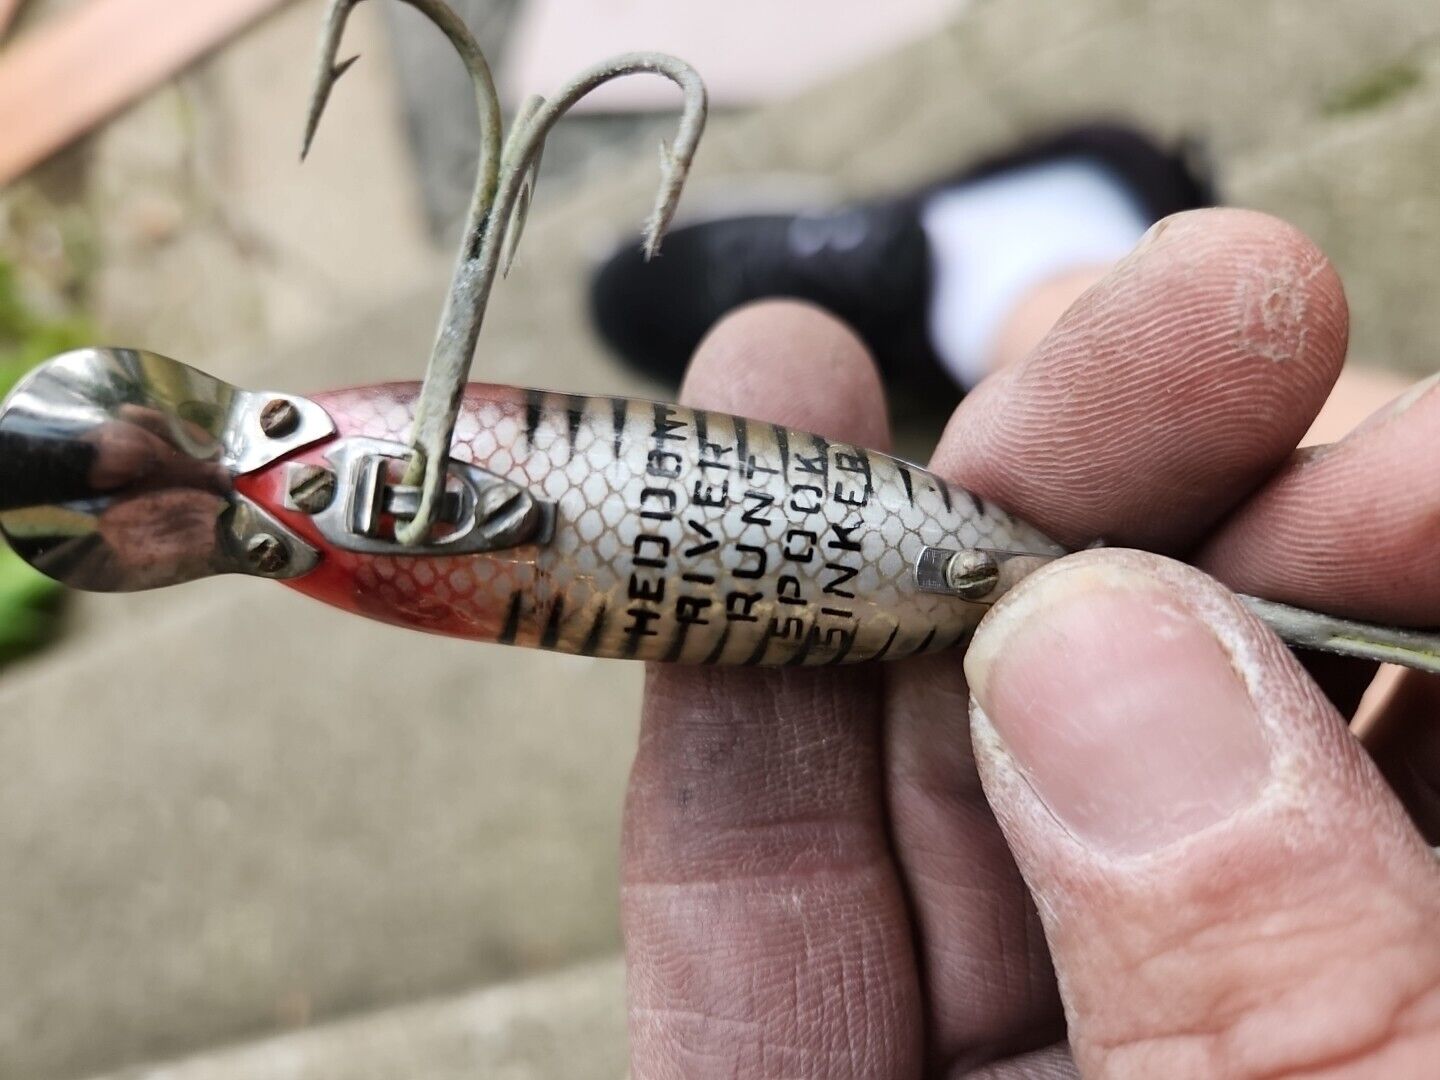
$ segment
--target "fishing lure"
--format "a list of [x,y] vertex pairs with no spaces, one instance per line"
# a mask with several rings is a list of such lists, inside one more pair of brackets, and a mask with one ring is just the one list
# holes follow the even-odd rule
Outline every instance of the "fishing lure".
[[[761,422],[660,403],[465,384],[491,286],[514,256],[547,131],[576,100],[608,79],[644,71],[671,78],[686,94],[679,134],[662,152],[662,185],[643,242],[653,254],[674,211],[706,118],[705,88],[688,64],[659,54],[630,54],[584,72],[549,102],[536,98],[523,105],[502,147],[498,103],[486,61],[465,25],[441,0],[406,0],[436,23],[458,50],[475,83],[483,124],[480,169],[459,263],[423,384],[378,385],[305,397],[242,390],[172,359],[131,349],[85,349],[54,358],[29,375],[0,407],[0,457],[17,464],[0,478],[0,529],[29,564],[72,587],[102,591],[147,589],[229,572],[272,578],[345,610],[434,633],[604,657],[735,665],[823,665],[900,658],[962,644],[991,604],[1026,575],[1067,552],[1030,525],[917,466],[878,452]],[[1440,636],[1357,623],[1247,597],[1253,609],[1291,643],[1440,672]],[[346,20],[360,0],[336,0],[329,8],[304,146],[308,150],[335,82],[355,61],[336,59]]]

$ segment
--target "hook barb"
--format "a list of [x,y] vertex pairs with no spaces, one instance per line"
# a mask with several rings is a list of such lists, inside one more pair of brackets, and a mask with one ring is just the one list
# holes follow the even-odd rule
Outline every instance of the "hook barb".
[[[401,0],[422,13],[442,31],[455,47],[472,79],[481,116],[482,138],[480,167],[471,212],[471,227],[483,220],[493,201],[498,181],[501,127],[500,107],[492,76],[484,55],[465,22],[442,0]],[[359,59],[358,54],[342,61],[337,59],[350,15],[363,0],[332,0],[326,12],[320,44],[318,65],[309,107],[301,154],[302,161],[307,157],[336,83]]]
[[300,157],[302,163],[307,159],[320,123],[334,87],[341,77],[352,68],[361,56],[357,54],[337,63],[327,57],[322,60],[322,67],[312,95]]
[[[533,198],[543,153],[543,142],[525,169],[524,179],[517,195],[515,208],[506,227],[500,272],[502,277],[508,277],[515,259]],[[513,119],[511,133],[507,140],[504,158],[505,163],[513,161],[517,148],[525,145],[529,126],[545,106],[545,98],[534,94],[524,102]]]

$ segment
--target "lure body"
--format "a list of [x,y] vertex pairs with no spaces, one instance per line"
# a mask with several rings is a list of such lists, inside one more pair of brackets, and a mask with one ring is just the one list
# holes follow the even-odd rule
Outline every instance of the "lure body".
[[[237,480],[236,488],[320,551],[319,566],[287,583],[310,596],[372,618],[452,636],[604,657],[735,665],[815,665],[901,657],[955,645],[971,631],[987,607],[957,597],[924,592],[916,585],[916,560],[926,546],[1001,549],[1054,557],[1063,551],[1030,526],[921,469],[880,453],[763,423],[657,403],[539,392],[472,384],[465,391],[451,457],[505,479],[554,504],[553,532],[547,541],[468,555],[373,554],[336,548],[287,498],[296,464],[324,467],[332,439]],[[310,399],[329,414],[339,439],[358,436],[399,442],[410,429],[418,384],[390,384],[317,395]]]
[[[345,610],[434,633],[604,657],[732,665],[816,665],[899,658],[961,644],[986,610],[1028,574],[1065,552],[1031,526],[926,472],[888,455],[755,421],[656,403],[471,385],[457,398],[457,431],[432,497],[436,523],[416,545],[400,535],[421,514],[430,466],[404,438],[424,397],[416,384],[382,385],[305,397],[244,390],[164,356],[127,349],[82,349],[49,360],[19,382],[0,407],[0,519],[0,532],[31,566],[75,588],[107,592],[155,588],[233,572],[280,581]],[[1440,634],[1365,624],[1243,596],[1253,612],[1293,644],[1440,673]]]

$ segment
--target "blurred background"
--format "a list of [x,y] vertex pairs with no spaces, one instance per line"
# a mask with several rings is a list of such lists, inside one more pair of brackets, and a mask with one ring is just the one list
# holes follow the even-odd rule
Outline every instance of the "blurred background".
[[[0,1078],[553,1078],[615,1080],[625,1069],[615,865],[620,808],[640,697],[639,667],[453,643],[353,619],[256,580],[217,580],[127,597],[56,596],[6,557],[0,577]],[[684,205],[693,212],[780,184],[823,201],[901,191],[1065,123],[1109,117],[1201,148],[1226,202],[1284,215],[1312,235],[1339,266],[1352,301],[1354,363],[1414,375],[1435,370],[1440,314],[1440,6],[1420,0],[1069,0],[786,0],[457,0],[494,62],[507,108],[610,52],[657,47],[684,55],[708,77],[717,110]],[[297,155],[323,2],[306,0],[0,0],[0,382],[50,353],[86,341],[140,346],[188,361],[242,386],[300,391],[420,375],[450,271],[453,238],[473,179],[476,122],[465,76],[438,34],[402,4],[362,4],[346,43],[364,59],[337,92],[309,163]],[[586,320],[585,285],[595,261],[639,224],[654,194],[655,142],[673,129],[674,88],[649,80],[598,98],[553,137],[520,260],[494,300],[474,371],[484,380],[594,393],[664,394],[609,358]],[[922,455],[925,427],[905,434]]]

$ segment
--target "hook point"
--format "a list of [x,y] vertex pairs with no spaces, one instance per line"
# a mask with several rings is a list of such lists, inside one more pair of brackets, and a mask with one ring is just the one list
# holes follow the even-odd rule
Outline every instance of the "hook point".
[[312,148],[315,136],[318,130],[318,125],[320,117],[318,111],[307,124],[302,144],[300,155],[300,160],[302,164],[306,162]]

